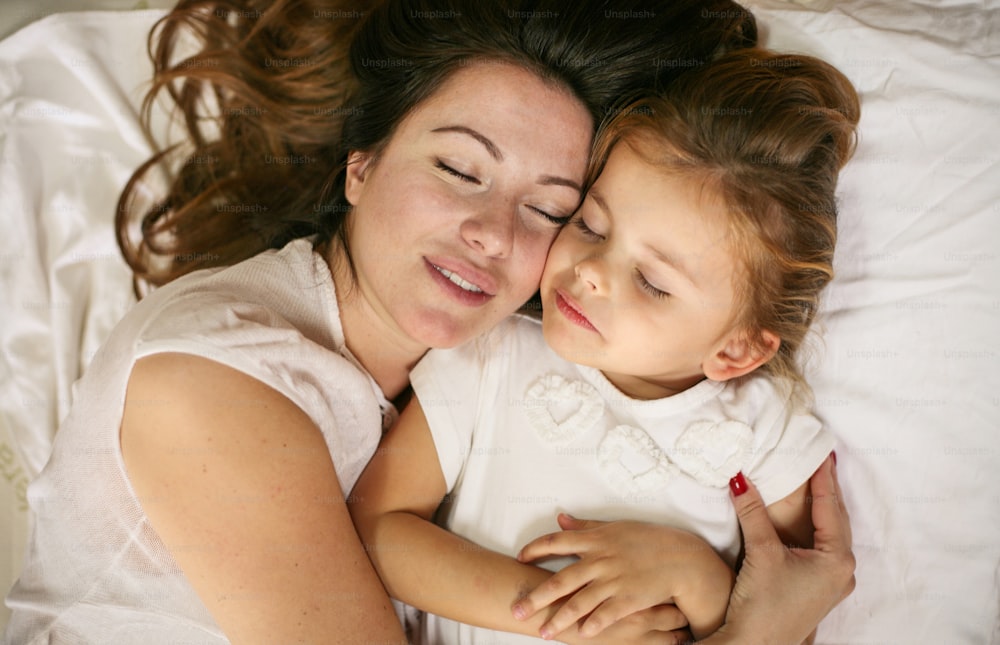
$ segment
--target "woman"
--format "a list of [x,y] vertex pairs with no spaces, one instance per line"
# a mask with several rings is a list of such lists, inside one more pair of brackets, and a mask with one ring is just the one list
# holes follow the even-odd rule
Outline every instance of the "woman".
[[[142,301],[120,324],[83,378],[48,465],[29,493],[36,521],[24,571],[7,600],[13,611],[5,642],[403,642],[403,634],[350,523],[343,499],[395,412],[392,402],[405,392],[408,371],[428,347],[456,345],[491,327],[533,293],[548,245],[579,199],[592,128],[614,101],[722,48],[753,42],[753,20],[733,3],[668,3],[654,10],[583,3],[574,7],[401,2],[361,9],[291,1],[275,3],[182,2],[164,24],[157,51],[157,88],[168,88],[184,112],[190,140],[164,198],[147,209],[141,248],[130,249],[126,214],[166,157],[149,161],[125,190],[119,225],[126,254],[141,279],[160,285],[202,266],[232,266],[171,282]],[[178,60],[182,31],[190,25],[205,41],[195,57]],[[488,182],[468,183],[464,162],[490,170]],[[201,119],[212,102],[219,119]]]

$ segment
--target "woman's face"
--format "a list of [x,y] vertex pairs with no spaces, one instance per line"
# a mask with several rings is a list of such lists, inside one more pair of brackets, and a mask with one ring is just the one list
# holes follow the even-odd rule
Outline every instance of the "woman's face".
[[351,156],[345,193],[353,208],[348,220],[348,240],[357,275],[357,289],[375,316],[425,347],[453,347],[494,326],[527,300],[537,288],[547,252],[560,227],[578,206],[591,143],[592,120],[584,106],[566,91],[521,68],[505,64],[478,63],[460,68],[402,121],[377,159],[357,152]]

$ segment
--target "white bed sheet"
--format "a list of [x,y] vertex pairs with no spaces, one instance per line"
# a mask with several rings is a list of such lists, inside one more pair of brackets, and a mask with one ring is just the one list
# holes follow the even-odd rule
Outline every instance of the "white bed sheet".
[[[839,469],[854,528],[858,588],[821,626],[819,643],[1000,643],[1000,360],[1000,287],[1000,5],[994,2],[899,3],[888,0],[856,0],[789,3],[764,0],[752,3],[771,47],[817,54],[842,69],[862,92],[861,146],[842,177],[840,240],[835,262],[837,277],[823,300],[822,331],[810,369],[819,414],[838,437]],[[67,411],[72,386],[109,330],[133,302],[128,271],[118,255],[111,224],[118,192],[133,169],[152,149],[137,126],[137,106],[151,69],[144,55],[145,37],[158,11],[55,15],[0,41],[0,378],[0,586],[6,586],[18,572],[28,522],[23,489],[44,464],[58,421]]]

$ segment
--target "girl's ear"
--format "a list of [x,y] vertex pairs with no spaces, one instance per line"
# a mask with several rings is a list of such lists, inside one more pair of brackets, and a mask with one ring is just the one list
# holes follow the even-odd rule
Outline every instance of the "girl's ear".
[[751,372],[767,362],[777,353],[781,342],[779,337],[768,330],[762,330],[757,343],[751,343],[745,331],[735,331],[722,341],[715,351],[703,364],[703,371],[707,378],[718,381],[724,381],[739,377]]
[[356,206],[363,190],[365,178],[373,156],[372,154],[359,151],[350,151],[347,163],[345,185],[345,196],[347,200],[352,206]]

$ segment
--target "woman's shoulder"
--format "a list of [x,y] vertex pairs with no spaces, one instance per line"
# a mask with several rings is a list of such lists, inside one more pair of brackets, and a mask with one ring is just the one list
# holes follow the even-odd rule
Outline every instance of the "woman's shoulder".
[[280,250],[267,251],[230,267],[200,271],[185,276],[153,292],[136,307],[140,344],[186,340],[214,344],[250,347],[299,342],[307,340],[333,350],[339,349],[343,340],[332,279],[323,259],[313,252],[309,240],[296,240]]

